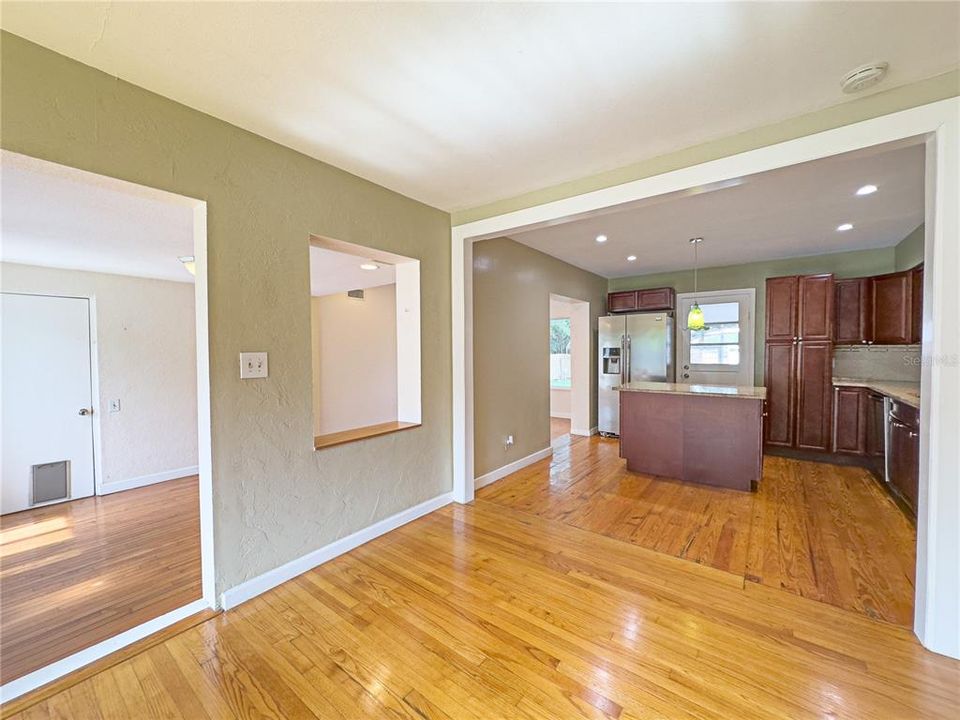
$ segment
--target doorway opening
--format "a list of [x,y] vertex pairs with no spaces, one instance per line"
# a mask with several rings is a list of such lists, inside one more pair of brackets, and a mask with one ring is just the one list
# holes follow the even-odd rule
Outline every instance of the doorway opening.
[[591,372],[590,349],[590,302],[551,293],[549,298],[550,316],[550,345],[549,352],[550,374],[550,437],[552,446],[568,444],[571,436],[587,436],[591,435],[590,422],[590,394]]
[[203,202],[3,151],[3,247],[0,253],[3,375],[2,422],[3,470],[0,504],[0,630],[3,636],[2,695],[6,702],[176,622],[214,607],[206,272],[206,208]]

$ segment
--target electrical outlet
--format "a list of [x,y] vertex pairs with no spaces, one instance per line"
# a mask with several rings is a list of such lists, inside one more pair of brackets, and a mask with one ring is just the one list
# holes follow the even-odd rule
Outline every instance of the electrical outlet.
[[514,445],[514,436],[512,435],[508,435],[505,437],[504,444],[505,448]]
[[121,411],[121,406],[120,399],[109,400],[109,413],[117,413]]
[[266,352],[240,352],[240,379],[266,378],[268,375],[268,361]]

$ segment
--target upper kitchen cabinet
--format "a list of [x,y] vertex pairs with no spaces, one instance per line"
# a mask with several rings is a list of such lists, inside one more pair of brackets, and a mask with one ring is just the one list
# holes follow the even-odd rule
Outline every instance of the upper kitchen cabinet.
[[766,328],[765,333],[767,341],[787,341],[791,342],[797,339],[797,313],[799,280],[798,276],[768,278],[766,282]]
[[923,264],[921,264],[911,270],[911,321],[910,342],[913,344],[919,344],[922,339],[922,314],[923,282]]
[[913,298],[912,285],[913,271],[905,271],[870,277],[872,306],[871,311],[872,338],[876,344],[910,344],[912,340]]
[[870,278],[835,280],[835,303],[834,341],[839,344],[868,344],[872,338],[869,322],[871,313],[870,292]]
[[673,310],[675,306],[675,292],[673,288],[652,288],[638,290],[620,291],[608,293],[607,306],[609,313],[666,311]]
[[766,282],[766,342],[777,342],[802,340],[831,342],[833,338],[834,279],[832,274],[768,278]]
[[798,287],[799,298],[798,309],[798,336],[800,340],[815,341],[831,341],[833,337],[834,303],[834,278],[832,274],[799,276]]

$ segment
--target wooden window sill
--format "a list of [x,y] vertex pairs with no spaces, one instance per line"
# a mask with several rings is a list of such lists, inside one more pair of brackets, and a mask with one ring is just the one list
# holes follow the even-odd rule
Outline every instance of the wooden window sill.
[[315,436],[314,441],[315,450],[317,450],[353,442],[369,438],[397,432],[422,426],[418,423],[391,421],[388,422],[321,435]]

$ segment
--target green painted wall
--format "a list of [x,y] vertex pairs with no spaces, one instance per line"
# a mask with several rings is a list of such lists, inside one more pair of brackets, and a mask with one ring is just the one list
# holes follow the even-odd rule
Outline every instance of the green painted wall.
[[[756,292],[755,371],[756,385],[763,385],[765,304],[765,278],[798,274],[834,273],[837,278],[864,276],[892,272],[895,266],[895,249],[887,248],[759,262],[739,265],[704,268],[698,272],[698,291],[754,288]],[[609,290],[661,287],[674,287],[678,293],[693,292],[693,270],[611,279],[609,283]]]
[[573,180],[473,208],[453,212],[452,223],[457,225],[522,209],[698,164],[809,135],[917,106],[960,95],[960,71],[954,70],[938,76],[885,91],[849,100],[841,104],[772,124],[714,140],[588,177]]
[[909,269],[924,261],[925,225],[921,224],[905,238],[895,247],[895,270],[899,271]]
[[[550,446],[549,333],[549,297],[551,293],[590,302],[591,320],[591,368],[597,367],[597,318],[605,312],[607,280],[507,238],[497,238],[474,243],[473,248],[473,302],[474,440],[475,476],[480,476]],[[596,382],[595,376],[590,388],[591,427],[596,425]],[[514,434],[515,444],[505,449],[502,438]]]
[[[0,137],[8,150],[207,201],[208,205],[209,295],[212,404],[213,488],[218,593],[393,514],[451,489],[452,469],[450,263],[449,215],[4,32],[0,38],[2,57]],[[308,238],[312,232],[421,259],[422,298],[423,428],[317,452],[313,451]],[[270,352],[270,376],[267,380],[239,381],[238,354],[242,349]]]

